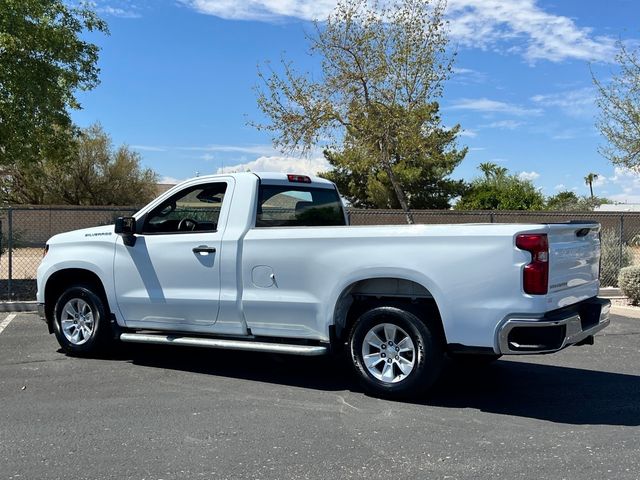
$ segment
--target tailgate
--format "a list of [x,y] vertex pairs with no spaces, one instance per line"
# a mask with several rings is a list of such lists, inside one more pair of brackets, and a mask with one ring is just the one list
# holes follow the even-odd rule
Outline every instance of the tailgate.
[[549,294],[582,286],[597,281],[599,276],[600,256],[600,241],[599,234],[601,226],[597,223],[569,223],[565,224],[549,224],[548,238],[549,242]]

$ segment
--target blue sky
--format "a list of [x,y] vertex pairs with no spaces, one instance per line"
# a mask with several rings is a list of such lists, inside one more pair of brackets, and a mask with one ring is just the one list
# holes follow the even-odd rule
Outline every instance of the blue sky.
[[[247,125],[247,120],[261,120],[252,88],[257,83],[256,66],[267,61],[277,62],[283,54],[301,68],[319,74],[317,59],[308,56],[304,33],[312,30],[311,18],[324,18],[336,2],[330,0],[98,0],[95,7],[109,23],[111,36],[90,36],[101,48],[101,86],[79,96],[84,109],[73,113],[74,120],[83,127],[99,121],[117,144],[125,143],[141,153],[144,165],[153,168],[167,181],[181,180],[195,175],[233,169],[273,170],[312,173],[324,167],[322,156],[288,157],[272,148],[270,136]],[[469,180],[478,174],[477,164],[492,161],[532,180],[547,196],[563,189],[588,194],[583,178],[589,171],[601,175],[595,186],[596,194],[624,202],[640,203],[640,175],[613,166],[596,151],[604,142],[594,127],[596,112],[590,69],[603,81],[614,73],[615,41],[619,39],[635,47],[640,36],[636,21],[640,16],[640,3],[633,0],[448,0],[451,43],[458,51],[453,77],[447,82],[441,104],[445,125],[460,123],[464,130],[458,144],[469,147],[468,155],[452,176]]]

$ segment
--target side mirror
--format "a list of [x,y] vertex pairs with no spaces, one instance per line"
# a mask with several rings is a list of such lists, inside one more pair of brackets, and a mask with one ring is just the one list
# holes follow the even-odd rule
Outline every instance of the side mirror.
[[128,246],[134,246],[136,238],[134,235],[136,231],[136,221],[134,217],[118,217],[115,222],[115,227],[114,232],[119,235],[123,237],[124,244]]

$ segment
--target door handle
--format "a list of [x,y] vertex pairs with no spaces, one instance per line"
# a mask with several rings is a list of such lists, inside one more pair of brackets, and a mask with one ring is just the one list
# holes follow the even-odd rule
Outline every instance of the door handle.
[[195,253],[202,254],[216,253],[216,248],[214,247],[202,246],[197,246],[199,247],[195,247],[191,250]]

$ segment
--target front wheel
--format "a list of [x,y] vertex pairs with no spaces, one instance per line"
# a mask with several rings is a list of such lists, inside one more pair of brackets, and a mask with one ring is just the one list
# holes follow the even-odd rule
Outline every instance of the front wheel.
[[424,322],[413,313],[398,307],[384,306],[371,309],[359,318],[352,329],[349,341],[352,364],[361,383],[366,390],[376,395],[393,398],[403,398],[415,396],[425,392],[438,379],[443,363],[443,353],[442,342],[432,321]]
[[105,302],[90,287],[79,285],[67,288],[59,297],[54,308],[54,332],[57,340],[65,353],[72,355],[87,355],[96,353],[107,344],[109,337],[109,326],[106,313]]

